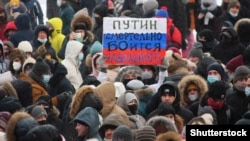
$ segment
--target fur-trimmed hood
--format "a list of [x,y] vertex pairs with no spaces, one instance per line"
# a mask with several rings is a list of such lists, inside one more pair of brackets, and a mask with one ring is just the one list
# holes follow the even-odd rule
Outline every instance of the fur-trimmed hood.
[[128,115],[133,115],[130,111],[128,107],[126,99],[126,95],[129,93],[132,94],[136,97],[137,105],[137,110],[139,107],[139,101],[137,95],[135,95],[136,94],[129,92],[127,92],[118,97],[117,102],[116,100],[117,105],[121,107],[126,113]]
[[148,125],[153,127],[154,128],[159,125],[163,125],[161,124],[165,125],[166,129],[169,131],[173,131],[178,132],[177,128],[176,127],[172,121],[166,117],[164,116],[155,116],[151,118],[146,122],[145,126],[146,125]]
[[[7,141],[25,141],[24,137],[28,132],[31,129],[36,126],[38,126],[38,124],[34,118],[26,112],[22,111],[19,111],[13,114],[8,122],[7,129],[6,128],[6,133]],[[17,133],[19,129],[19,133],[22,132],[22,136],[17,136]]]
[[184,75],[188,74],[188,65],[187,61],[182,59],[177,59],[179,60],[176,60],[171,63],[170,64],[168,68],[168,71],[169,75],[179,74]]
[[136,66],[123,66],[125,67],[121,68],[115,80],[117,82],[123,82],[124,78],[125,75],[129,73],[131,73],[135,74],[136,77],[141,77],[142,71],[142,69],[140,67]]
[[[71,119],[75,118],[75,117],[77,114],[81,109],[80,110],[83,101],[87,94],[92,94],[94,93],[94,89],[92,87],[88,86],[83,86],[79,88],[76,92],[72,98],[72,103],[71,101],[69,115]],[[100,104],[99,102],[101,101],[93,101],[95,104],[96,105]]]
[[178,86],[180,93],[180,99],[181,105],[185,107],[189,106],[192,102],[190,101],[188,97],[187,88],[190,84],[194,84],[199,88],[199,92],[198,95],[199,95],[196,101],[199,101],[205,94],[208,90],[208,88],[206,80],[204,80],[204,78],[198,75],[192,74],[193,75],[188,75],[184,76],[178,84]]

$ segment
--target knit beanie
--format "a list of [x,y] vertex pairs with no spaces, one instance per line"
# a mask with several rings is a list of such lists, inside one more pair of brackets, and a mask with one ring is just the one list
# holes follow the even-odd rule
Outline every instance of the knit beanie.
[[247,78],[250,73],[250,70],[247,66],[243,65],[238,67],[237,67],[234,74],[234,78],[233,81],[235,82],[239,80]]
[[163,116],[170,114],[174,115],[174,117],[176,113],[174,108],[170,103],[166,102],[161,102],[158,107],[157,109],[158,111],[158,115]]
[[101,16],[101,18],[106,17],[108,14],[108,9],[107,5],[103,4],[100,4],[95,7],[93,12]]
[[201,60],[203,57],[203,49],[202,51],[203,46],[202,43],[198,42],[194,43],[194,44],[189,53],[189,57],[197,57]]
[[38,105],[38,106],[33,107],[32,111],[31,112],[32,117],[34,117],[36,119],[40,118],[42,116],[47,116],[47,112],[46,111],[43,107]]
[[159,17],[169,18],[169,15],[167,11],[167,7],[163,7],[165,6],[161,7],[162,8],[156,11],[156,15],[154,16]]
[[130,92],[127,92],[125,95],[126,104],[128,105],[130,101],[134,100],[134,98],[137,102],[138,104],[138,100],[136,96],[134,96],[136,95]]
[[24,52],[33,52],[33,49],[30,43],[31,42],[26,41],[22,41],[18,44],[18,48]]
[[136,90],[141,89],[144,85],[142,81],[137,79],[132,79],[134,80],[129,81],[126,86],[127,89],[132,90]]
[[49,68],[48,64],[44,63],[42,60],[42,58],[38,58],[36,61],[36,62],[33,67],[32,70],[32,72],[39,76],[42,76],[44,74],[50,74],[50,66]]
[[102,45],[99,41],[95,41],[92,45],[90,51],[91,58],[94,54],[98,53],[101,53],[102,51]]
[[207,93],[209,98],[210,96],[211,98],[216,100],[219,99],[224,99],[226,95],[226,93],[227,87],[225,82],[223,81],[222,81],[218,80],[220,81],[215,81],[215,82],[210,84],[209,87],[209,89]]
[[0,112],[0,128],[1,128],[5,131],[9,120],[11,116],[11,113],[6,111],[2,111],[4,112]]
[[128,126],[124,125],[121,125],[119,126],[114,130],[112,138],[112,141],[120,141],[118,140],[126,141],[130,141],[134,140],[132,138],[132,132],[130,128]]
[[141,128],[136,131],[135,137],[135,141],[155,141],[156,137],[156,133],[154,128],[151,126],[145,126]]
[[228,5],[228,12],[231,8],[236,7],[240,9],[241,5],[240,7],[240,2],[237,0],[231,0]]
[[198,41],[202,41],[199,39],[202,39],[207,42],[214,40],[214,38],[213,31],[209,29],[205,29],[201,30],[198,34]]
[[155,0],[147,0],[143,1],[143,3],[142,7],[144,14],[147,14],[156,9],[158,9],[158,5],[159,6],[157,1]]
[[223,81],[225,74],[225,72],[223,67],[221,67],[223,66],[216,62],[211,64],[207,67],[207,75],[208,73],[208,72],[212,70],[216,70],[220,75]]
[[230,60],[226,63],[226,69],[232,71],[230,72],[235,72],[236,68],[240,66],[244,65],[244,63],[243,56],[241,55],[239,55],[235,57]]

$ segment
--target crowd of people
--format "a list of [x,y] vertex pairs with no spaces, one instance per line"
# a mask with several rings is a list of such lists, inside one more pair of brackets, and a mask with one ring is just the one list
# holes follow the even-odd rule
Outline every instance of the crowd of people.
[[[0,5],[0,141],[7,141],[122,141],[186,141],[186,126],[191,125],[250,125],[250,8],[250,0],[223,0],[221,5],[218,5],[216,0],[47,0],[47,11],[43,14],[39,1],[35,0],[1,0]],[[110,25],[103,25],[103,17],[136,18],[166,18],[167,28],[166,53],[160,65],[143,64],[139,65],[106,64],[103,52],[103,29]],[[45,15],[48,20],[44,21]]]

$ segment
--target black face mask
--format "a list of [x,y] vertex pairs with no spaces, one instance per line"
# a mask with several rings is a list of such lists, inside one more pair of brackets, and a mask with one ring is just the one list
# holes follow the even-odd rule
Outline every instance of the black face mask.
[[52,34],[54,30],[53,28],[53,30],[49,30],[49,36],[52,36]]
[[46,120],[41,120],[43,121],[38,121],[39,125],[43,125],[46,124]]
[[124,78],[123,83],[126,88],[127,83],[132,80],[134,79],[125,79]]
[[208,3],[204,3],[203,6],[207,8],[211,5]]
[[135,115],[137,113],[138,105],[136,104],[132,104],[134,105],[128,105],[128,108],[133,115]]

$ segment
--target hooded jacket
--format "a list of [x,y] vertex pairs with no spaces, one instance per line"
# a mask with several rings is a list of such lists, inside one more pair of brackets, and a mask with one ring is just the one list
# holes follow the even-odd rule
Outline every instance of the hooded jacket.
[[84,123],[88,125],[86,126],[90,127],[88,129],[88,133],[83,137],[77,137],[76,141],[81,141],[92,138],[96,138],[99,141],[101,141],[102,140],[100,136],[98,131],[99,129],[100,124],[99,122],[98,113],[94,108],[90,107],[87,107],[85,108],[79,112],[75,118],[74,117],[74,122],[77,123]]

